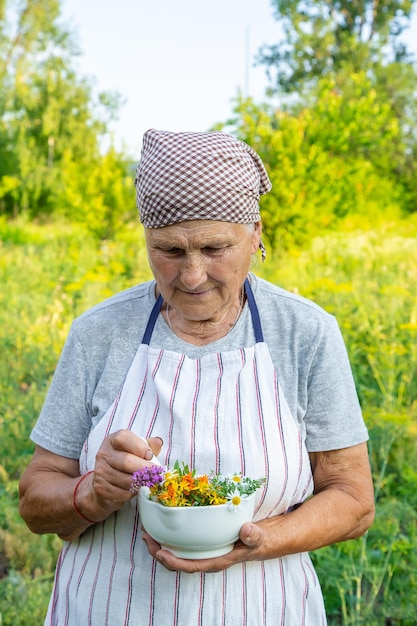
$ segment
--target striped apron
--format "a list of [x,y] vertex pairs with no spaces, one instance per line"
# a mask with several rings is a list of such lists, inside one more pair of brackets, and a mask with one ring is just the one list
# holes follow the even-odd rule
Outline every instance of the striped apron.
[[[91,432],[84,445],[80,459],[81,474],[94,468],[96,454],[104,437],[125,427],[144,437],[161,436],[165,443],[159,458],[163,465],[172,467],[177,459],[202,472],[240,473],[255,478],[266,476],[268,481],[258,492],[255,520],[286,513],[313,493],[313,482],[308,454],[298,428],[285,400],[263,335],[258,312],[250,285],[246,280],[245,287],[256,338],[256,345],[236,350],[208,354],[193,360],[186,355],[148,346],[162,303],[161,297],[156,301],[144,335],[121,389],[107,413]],[[169,571],[150,556],[142,539],[137,497],[104,521],[89,528],[77,539],[64,545],[57,564],[54,587],[45,624],[57,626],[263,626],[320,626],[326,623],[321,589],[307,552],[264,561],[237,564],[219,573],[186,573]]]

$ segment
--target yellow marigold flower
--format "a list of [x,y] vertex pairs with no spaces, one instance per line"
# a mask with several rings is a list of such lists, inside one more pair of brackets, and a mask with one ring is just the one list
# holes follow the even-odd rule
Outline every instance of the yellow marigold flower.
[[265,482],[265,478],[253,479],[236,474],[225,476],[212,472],[208,474],[196,475],[195,470],[190,471],[188,465],[176,461],[172,471],[166,470],[163,476],[163,480],[149,489],[151,499],[169,507],[182,506],[206,506],[223,504],[227,502],[232,509],[239,507],[246,499],[250,495]]

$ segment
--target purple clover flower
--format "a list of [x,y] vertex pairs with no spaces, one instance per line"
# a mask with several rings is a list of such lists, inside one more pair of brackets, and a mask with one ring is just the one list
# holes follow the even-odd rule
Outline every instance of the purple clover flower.
[[152,465],[150,466],[145,466],[134,472],[130,489],[133,493],[138,493],[141,487],[145,486],[150,488],[157,484],[161,483],[164,478],[165,471],[163,467],[156,465]]

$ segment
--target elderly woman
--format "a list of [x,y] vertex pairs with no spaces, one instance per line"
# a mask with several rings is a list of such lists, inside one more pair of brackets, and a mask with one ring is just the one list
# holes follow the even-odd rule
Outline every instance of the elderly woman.
[[[120,293],[87,312],[74,322],[32,437],[37,449],[21,481],[21,513],[33,533],[56,533],[65,541],[59,560],[46,623],[59,626],[148,625],[320,625],[326,621],[321,591],[307,551],[362,535],[373,520],[373,493],[366,444],[367,437],[343,341],[334,318],[310,301],[287,292],[249,273],[252,255],[262,248],[259,196],[270,191],[270,182],[260,158],[249,146],[223,133],[174,133],[151,130],[146,133],[136,180],[137,200],[154,280]],[[268,477],[259,494],[254,521],[241,527],[239,541],[228,555],[204,560],[178,559],[141,530],[137,501],[130,490],[133,472],[151,462],[154,453],[166,467],[178,459],[203,472],[213,471]]]

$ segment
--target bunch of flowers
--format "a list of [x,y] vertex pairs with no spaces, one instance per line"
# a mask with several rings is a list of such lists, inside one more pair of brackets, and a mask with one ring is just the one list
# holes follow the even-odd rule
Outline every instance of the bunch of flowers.
[[131,489],[135,494],[143,487],[147,488],[148,498],[168,507],[183,507],[217,505],[227,503],[233,508],[239,506],[246,498],[252,494],[265,482],[265,478],[253,479],[236,474],[229,476],[224,476],[213,472],[209,474],[197,475],[195,470],[190,470],[187,464],[176,462],[173,470],[165,470],[159,466],[146,466],[134,473],[132,481]]

